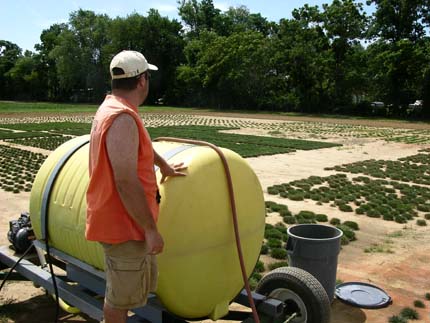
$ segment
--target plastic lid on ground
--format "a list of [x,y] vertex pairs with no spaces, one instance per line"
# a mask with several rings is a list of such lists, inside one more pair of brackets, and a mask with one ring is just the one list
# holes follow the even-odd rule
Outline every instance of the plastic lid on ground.
[[348,282],[337,285],[335,290],[335,294],[338,299],[346,304],[361,308],[368,309],[377,309],[386,307],[392,304],[392,299],[385,291],[380,288],[370,284],[358,282]]

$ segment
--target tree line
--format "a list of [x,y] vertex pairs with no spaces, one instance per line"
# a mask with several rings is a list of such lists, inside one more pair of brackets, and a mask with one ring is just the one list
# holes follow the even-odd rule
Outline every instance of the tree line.
[[[54,24],[42,32],[34,51],[23,51],[15,43],[0,39],[0,99],[75,102],[100,102],[110,88],[109,64],[112,57],[122,49],[140,50],[149,61],[159,67],[159,71],[152,75],[149,102],[185,106],[198,106],[226,109],[289,111],[312,113],[335,113],[405,117],[430,117],[430,0],[369,0],[366,5],[373,5],[375,9],[372,15],[366,14],[362,3],[354,0],[335,0],[321,7],[308,5],[293,10],[291,18],[273,22],[257,13],[252,13],[244,6],[232,7],[225,11],[215,8],[212,0],[178,0],[178,13],[181,21],[162,16],[153,8],[145,16],[135,12],[125,17],[111,18],[107,15],[81,9],[71,13],[67,23]],[[410,106],[416,99],[423,100],[423,105]]]

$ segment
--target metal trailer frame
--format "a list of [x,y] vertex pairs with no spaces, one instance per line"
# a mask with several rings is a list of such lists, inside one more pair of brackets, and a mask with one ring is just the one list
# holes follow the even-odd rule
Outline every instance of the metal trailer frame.
[[[94,319],[99,321],[103,320],[103,298],[105,290],[105,276],[103,272],[81,261],[54,248],[50,247],[50,255],[54,265],[55,278],[59,296],[62,300]],[[49,294],[54,294],[54,287],[52,277],[49,271],[45,257],[45,244],[35,239],[33,243],[38,254],[22,259],[15,268],[18,273],[38,286],[43,287]],[[162,323],[186,323],[185,319],[176,316],[166,310],[154,294],[150,294],[146,306],[130,310],[133,314],[128,318],[127,323],[147,322]],[[273,322],[282,318],[285,311],[285,305],[282,301],[264,296],[253,292],[252,297],[255,303],[261,322]],[[16,253],[7,246],[0,246],[0,264],[7,268],[12,268],[20,258]],[[250,311],[230,311],[222,320],[234,320],[249,323],[255,322]],[[244,288],[232,302],[250,307],[246,291]]]

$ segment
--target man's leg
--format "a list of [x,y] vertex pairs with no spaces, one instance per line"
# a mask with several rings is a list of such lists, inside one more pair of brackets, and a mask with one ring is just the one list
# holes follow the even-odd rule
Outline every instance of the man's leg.
[[126,323],[127,315],[128,310],[114,308],[105,303],[104,304],[104,309],[103,307],[104,315],[104,323]]

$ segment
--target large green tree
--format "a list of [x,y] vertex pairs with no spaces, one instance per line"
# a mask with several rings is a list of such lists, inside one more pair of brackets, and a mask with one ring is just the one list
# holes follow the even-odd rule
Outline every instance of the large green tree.
[[14,87],[13,80],[9,72],[15,65],[18,60],[21,56],[22,50],[15,44],[11,42],[4,40],[0,40],[0,97],[4,99],[12,99],[18,90]]

